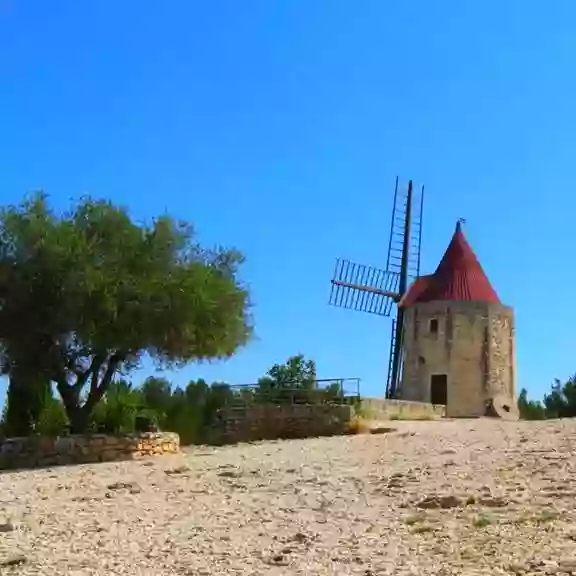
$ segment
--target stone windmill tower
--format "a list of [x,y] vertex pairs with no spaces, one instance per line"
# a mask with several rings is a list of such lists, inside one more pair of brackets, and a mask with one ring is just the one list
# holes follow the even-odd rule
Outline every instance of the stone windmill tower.
[[499,416],[512,419],[517,417],[515,389],[515,342],[513,310],[501,303],[462,231],[461,221],[458,221],[454,234],[439,265],[433,274],[418,277],[399,301],[399,306],[403,311],[403,363],[401,383],[395,396],[400,399],[446,405],[446,416],[453,417]]

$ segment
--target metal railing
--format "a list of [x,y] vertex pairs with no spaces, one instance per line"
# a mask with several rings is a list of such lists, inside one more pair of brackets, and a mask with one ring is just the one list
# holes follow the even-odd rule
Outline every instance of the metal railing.
[[229,385],[229,394],[224,404],[235,406],[244,406],[264,404],[353,404],[360,400],[360,378],[332,378],[301,382],[296,381],[279,384],[272,382],[263,382],[252,384]]

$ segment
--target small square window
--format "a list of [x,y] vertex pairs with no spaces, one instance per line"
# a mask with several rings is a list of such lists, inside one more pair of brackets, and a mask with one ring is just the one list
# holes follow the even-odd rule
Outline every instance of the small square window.
[[436,318],[432,319],[431,318],[429,325],[429,330],[431,334],[437,334],[438,332],[438,319],[434,319]]

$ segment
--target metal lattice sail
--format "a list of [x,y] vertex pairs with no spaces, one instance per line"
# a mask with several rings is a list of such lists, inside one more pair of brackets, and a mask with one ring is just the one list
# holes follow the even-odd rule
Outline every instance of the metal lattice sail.
[[393,318],[392,325],[386,393],[386,398],[395,398],[400,383],[403,357],[403,309],[397,305],[407,290],[409,282],[416,279],[420,273],[420,263],[424,190],[423,185],[418,193],[414,191],[411,179],[406,188],[399,188],[398,177],[396,179],[388,251],[385,269],[338,259],[331,285],[330,304],[339,307]]

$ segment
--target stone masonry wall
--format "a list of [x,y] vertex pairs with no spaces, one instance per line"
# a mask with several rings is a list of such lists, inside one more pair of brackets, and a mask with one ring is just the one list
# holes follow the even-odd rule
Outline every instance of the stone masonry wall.
[[490,316],[489,336],[490,342],[490,360],[488,368],[490,373],[488,379],[490,387],[489,394],[515,398],[515,335],[514,318],[512,314],[497,314]]
[[[405,315],[404,368],[400,396],[404,400],[431,402],[430,382],[433,374],[447,374],[447,417],[476,417],[485,415],[487,401],[496,397],[505,399],[511,406],[515,406],[515,364],[513,311],[507,307],[494,304],[467,302],[432,302],[417,305],[407,310]],[[437,324],[437,331],[430,330],[433,319]]]
[[324,404],[314,405],[290,405],[263,405],[232,408],[222,414],[220,419],[213,429],[214,442],[221,443],[230,443],[283,438],[300,438],[337,435],[345,433],[354,413],[353,406],[331,405]]
[[408,401],[391,399],[371,398],[362,398],[360,413],[370,420],[432,420],[444,418],[446,414],[446,407],[441,405],[433,405],[429,403]]
[[74,435],[56,438],[44,437],[10,438],[0,443],[0,469],[33,468],[60,465],[137,459],[142,457],[178,453],[180,449],[179,437],[176,433],[162,432],[132,434],[117,436],[111,436],[102,434],[84,435]]

